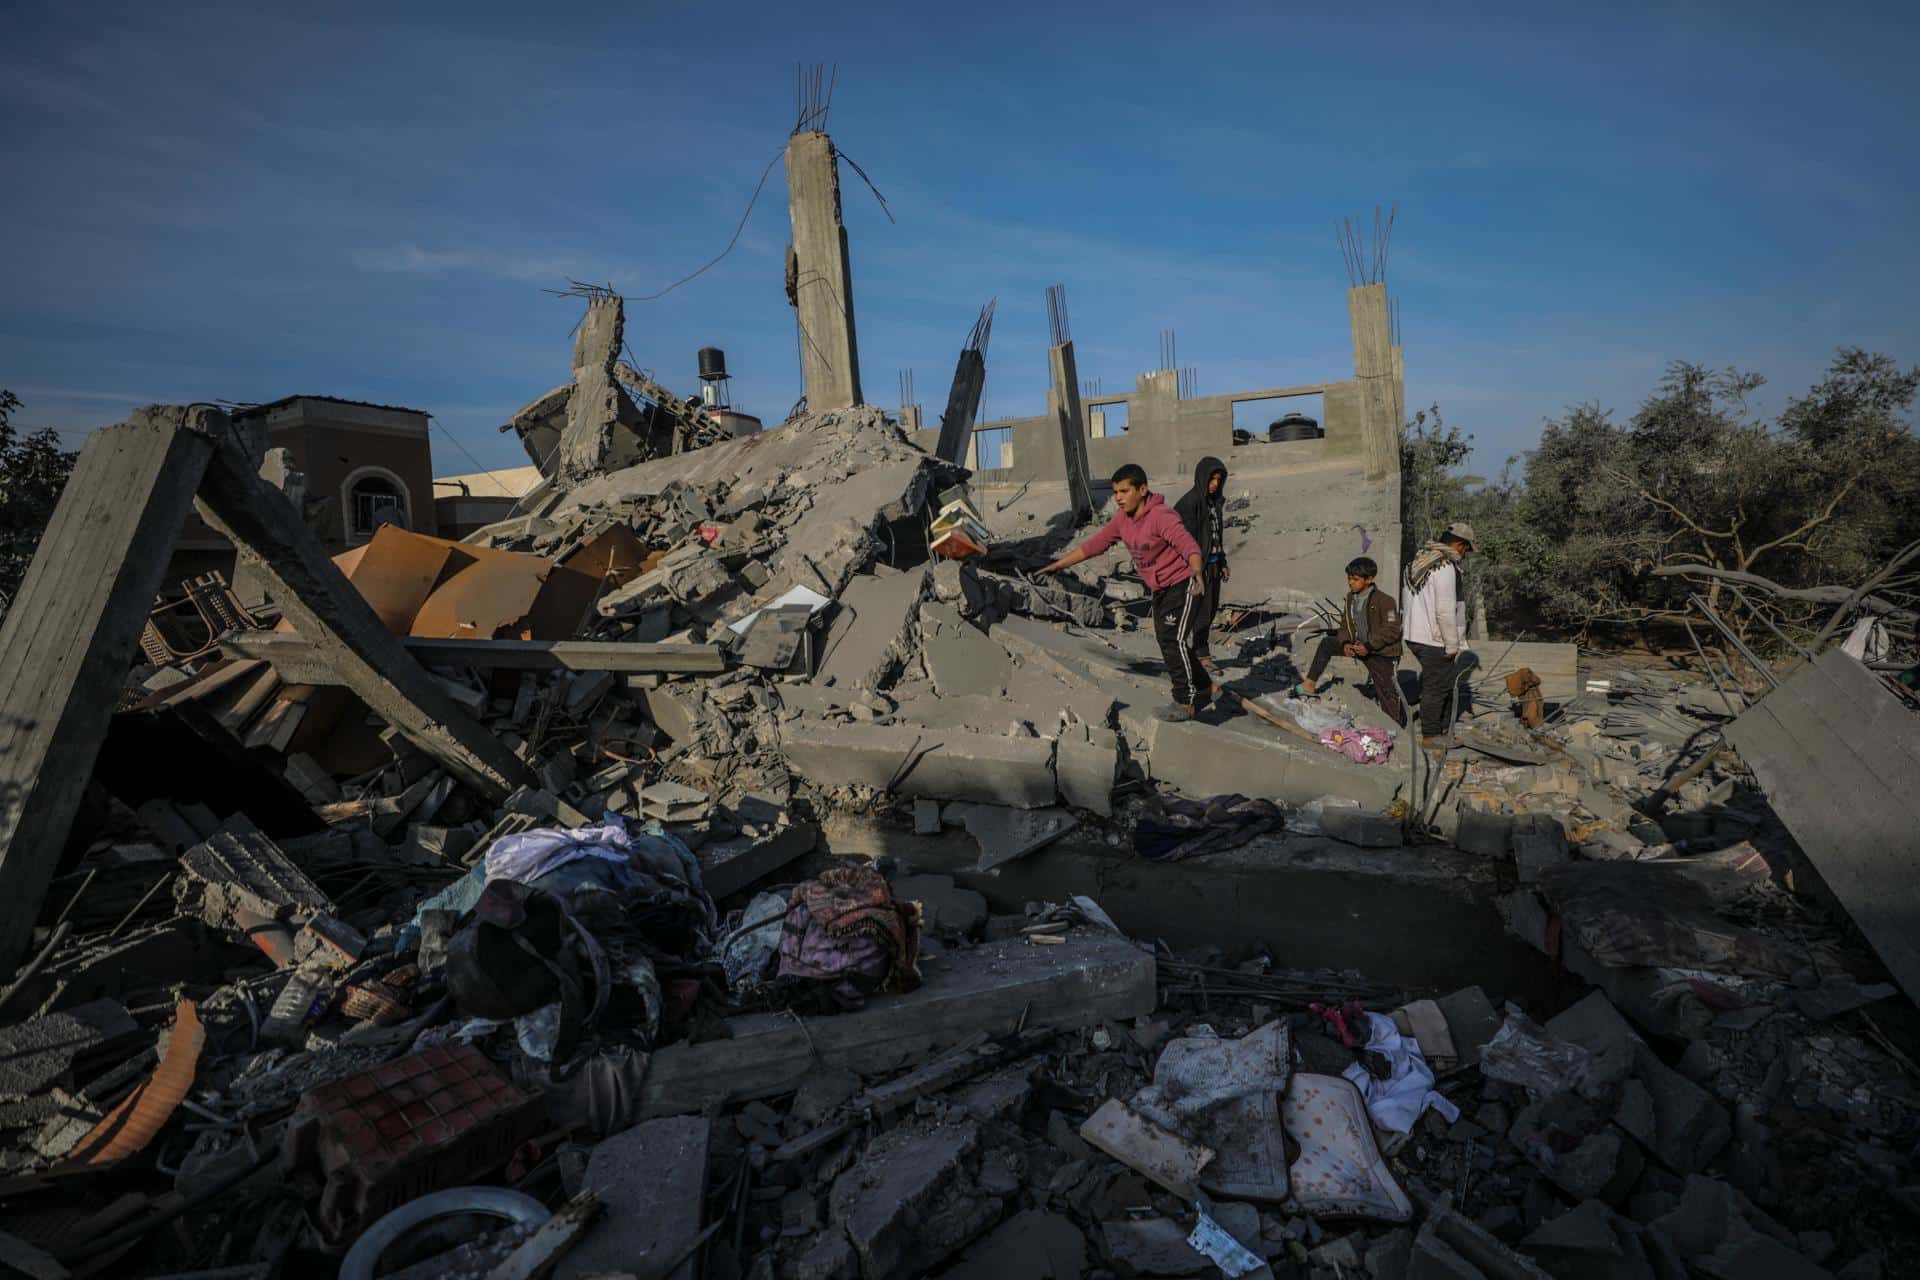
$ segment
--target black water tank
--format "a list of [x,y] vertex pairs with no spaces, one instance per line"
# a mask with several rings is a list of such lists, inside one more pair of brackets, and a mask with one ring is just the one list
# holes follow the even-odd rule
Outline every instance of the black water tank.
[[1311,417],[1300,413],[1290,413],[1270,424],[1267,438],[1271,442],[1288,442],[1324,438],[1324,433],[1317,421]]
[[702,381],[728,379],[723,349],[706,347],[699,350],[697,354],[698,368],[698,376]]

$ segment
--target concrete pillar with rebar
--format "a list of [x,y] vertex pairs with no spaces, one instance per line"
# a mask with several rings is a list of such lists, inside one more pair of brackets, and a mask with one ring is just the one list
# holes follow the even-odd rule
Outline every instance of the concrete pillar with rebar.
[[836,152],[828,133],[804,129],[793,134],[785,153],[793,237],[790,298],[795,308],[808,408],[814,412],[850,407],[863,401],[859,373],[850,260],[844,223]]
[[1380,282],[1350,288],[1348,299],[1356,378],[1358,382],[1364,473],[1367,479],[1384,479],[1397,464],[1399,424],[1395,417],[1400,399],[1396,369],[1399,363],[1391,339],[1386,286]]

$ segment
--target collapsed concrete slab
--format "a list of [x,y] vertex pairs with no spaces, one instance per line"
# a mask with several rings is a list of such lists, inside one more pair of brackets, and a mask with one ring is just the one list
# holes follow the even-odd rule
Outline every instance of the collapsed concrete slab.
[[728,1039],[670,1045],[654,1054],[643,1090],[643,1109],[648,1116],[696,1111],[721,1100],[761,1097],[793,1089],[815,1066],[856,1067],[867,1074],[891,1070],[978,1031],[1003,1032],[1024,1017],[1028,1027],[1078,1027],[1150,1013],[1157,999],[1153,955],[1123,938],[1092,932],[1067,935],[1063,945],[1033,946],[1021,939],[992,943],[965,952],[965,961],[930,958],[923,961],[924,984],[910,993],[871,997],[863,1010],[799,1021],[784,1014],[752,1014],[727,1019]]
[[1782,682],[1728,727],[1726,736],[1764,788],[1768,801],[1905,993],[1920,1001],[1920,886],[1911,870],[1920,851],[1920,719],[1904,709],[1871,670],[1836,648]]
[[1158,658],[1145,658],[1101,637],[1071,634],[1034,619],[1011,616],[994,625],[991,634],[1011,652],[1070,683],[1096,686],[1116,701],[1118,719],[1150,777],[1195,798],[1236,792],[1252,797],[1300,804],[1328,794],[1356,799],[1366,809],[1383,809],[1392,802],[1406,779],[1404,771],[1387,765],[1358,765],[1336,753],[1287,736],[1249,716],[1235,716],[1219,721],[1164,722],[1155,716],[1167,696]]
[[823,787],[862,785],[903,795],[966,800],[1025,808],[1044,807],[1054,801],[1053,744],[1045,739],[1000,737],[960,732],[932,732],[907,726],[840,725],[802,719],[785,724],[782,733],[782,757],[796,774]]
[[1390,765],[1358,765],[1335,753],[1273,735],[1278,733],[1247,718],[1216,725],[1195,722],[1165,723],[1127,707],[1120,712],[1122,723],[1143,745],[1149,776],[1193,797],[1233,793],[1296,804],[1330,795],[1355,799],[1365,809],[1380,810],[1390,805],[1405,783],[1405,772]]
[[1006,651],[977,628],[963,622],[957,610],[946,604],[925,604],[920,607],[921,660],[937,694],[943,697],[950,695],[1004,696],[1012,676],[1012,661]]
[[665,1280],[691,1280],[696,1273],[694,1259],[684,1256],[698,1240],[704,1208],[710,1122],[703,1117],[673,1117],[650,1120],[598,1143],[588,1163],[583,1185],[597,1193],[604,1211],[587,1233],[564,1257],[554,1275],[557,1280],[642,1269]]

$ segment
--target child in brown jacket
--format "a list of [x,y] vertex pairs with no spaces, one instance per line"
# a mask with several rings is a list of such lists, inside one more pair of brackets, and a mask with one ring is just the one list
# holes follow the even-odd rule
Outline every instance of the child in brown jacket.
[[1348,588],[1337,629],[1322,638],[1306,676],[1294,691],[1310,695],[1316,692],[1318,678],[1336,653],[1361,661],[1372,680],[1374,699],[1389,718],[1402,727],[1406,724],[1396,673],[1402,650],[1402,622],[1395,598],[1374,588],[1379,568],[1373,558],[1362,556],[1352,560],[1346,568]]

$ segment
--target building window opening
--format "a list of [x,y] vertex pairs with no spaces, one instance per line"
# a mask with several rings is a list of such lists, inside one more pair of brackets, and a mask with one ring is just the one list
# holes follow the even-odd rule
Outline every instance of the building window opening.
[[1125,401],[1089,405],[1085,411],[1089,436],[1093,438],[1109,438],[1127,433],[1129,404]]
[[1324,398],[1321,394],[1260,398],[1233,402],[1233,444],[1237,446],[1283,444],[1324,438]]
[[407,497],[402,488],[389,478],[377,474],[362,477],[354,482],[350,490],[351,535],[357,539],[369,539],[382,525],[396,524],[403,528],[408,527]]
[[995,470],[1009,468],[1013,463],[1013,433],[1010,427],[976,430],[974,437],[977,470]]

